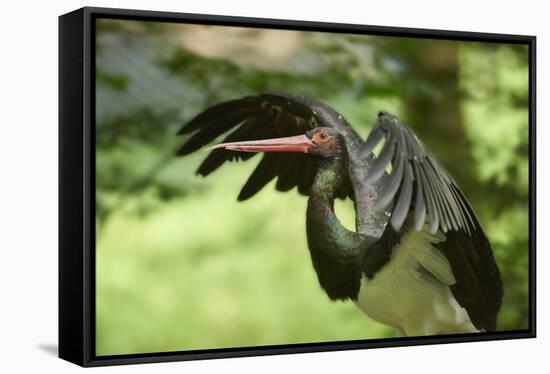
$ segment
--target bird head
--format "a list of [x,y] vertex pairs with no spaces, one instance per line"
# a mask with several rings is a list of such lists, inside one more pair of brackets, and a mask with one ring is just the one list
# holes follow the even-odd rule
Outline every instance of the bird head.
[[328,127],[318,127],[308,131],[302,135],[269,139],[222,143],[211,147],[211,149],[221,148],[234,151],[247,152],[285,152],[304,153],[323,158],[333,158],[339,155],[343,152],[344,148],[341,136],[336,130]]

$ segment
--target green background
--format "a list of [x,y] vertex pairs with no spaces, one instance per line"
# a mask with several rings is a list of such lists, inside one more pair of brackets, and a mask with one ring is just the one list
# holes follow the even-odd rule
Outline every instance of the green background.
[[[388,110],[410,125],[448,169],[470,199],[491,240],[504,281],[504,302],[498,320],[498,330],[526,329],[528,324],[528,51],[527,46],[405,38],[171,24],[131,21],[97,20],[96,173],[96,352],[101,355],[364,339],[395,336],[392,329],[368,319],[350,302],[330,302],[320,289],[309,258],[305,234],[305,198],[293,190],[283,194],[274,191],[274,181],[248,202],[238,203],[235,197],[258,161],[257,155],[247,162],[227,164],[206,179],[193,174],[207,153],[206,149],[186,158],[174,157],[176,148],[186,140],[175,136],[178,129],[201,110],[220,101],[267,91],[284,91],[320,99],[335,108],[366,138],[379,110]],[[354,211],[350,201],[336,203],[336,212],[346,226],[353,229]]]

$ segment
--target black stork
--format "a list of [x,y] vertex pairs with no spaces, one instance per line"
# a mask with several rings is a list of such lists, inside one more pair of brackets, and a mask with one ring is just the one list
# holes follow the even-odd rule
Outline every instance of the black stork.
[[[250,198],[276,177],[276,190],[288,191],[295,187],[304,195],[309,195],[306,218],[307,240],[312,262],[320,285],[331,300],[352,300],[370,318],[395,328],[398,335],[407,336],[494,331],[503,295],[501,277],[488,239],[471,205],[452,177],[413,131],[388,112],[380,112],[374,127],[365,142],[341,115],[325,104],[305,97],[283,93],[268,93],[219,103],[198,114],[178,132],[190,136],[178,151],[178,155],[190,154],[230,131],[221,144],[216,145],[197,170],[198,175],[207,176],[227,161],[248,159],[260,151],[265,154],[237,196],[240,201]],[[356,215],[356,231],[350,231],[341,224],[334,212],[334,199],[347,197],[353,199]],[[376,157],[372,150],[384,138],[384,144]]]

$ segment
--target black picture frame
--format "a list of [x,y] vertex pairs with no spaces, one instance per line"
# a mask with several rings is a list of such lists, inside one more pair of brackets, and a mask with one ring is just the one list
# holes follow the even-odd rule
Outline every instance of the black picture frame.
[[[536,36],[531,36],[390,27],[237,17],[136,10],[85,7],[59,17],[59,357],[82,366],[96,366],[266,355],[450,343],[526,338],[534,338],[536,334],[536,231],[535,151],[536,122]],[[455,40],[524,44],[529,48],[529,234],[529,326],[527,330],[458,335],[376,339],[365,341],[318,343],[176,352],[158,352],[98,357],[95,353],[95,115],[95,18],[108,18],[282,29],[410,37]]]

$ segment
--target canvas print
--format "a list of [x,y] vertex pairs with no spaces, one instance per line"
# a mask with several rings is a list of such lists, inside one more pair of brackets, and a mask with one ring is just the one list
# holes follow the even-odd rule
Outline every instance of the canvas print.
[[95,210],[95,351],[98,356],[351,341],[527,330],[529,326],[529,61],[528,45],[392,36],[322,32],[96,18],[95,23]]

